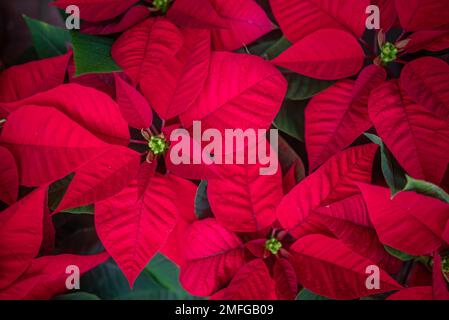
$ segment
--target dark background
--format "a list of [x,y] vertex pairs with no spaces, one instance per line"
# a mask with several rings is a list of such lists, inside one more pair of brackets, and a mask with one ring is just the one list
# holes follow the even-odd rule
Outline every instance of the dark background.
[[31,45],[31,38],[26,25],[22,17],[22,13],[32,18],[41,20],[51,24],[63,26],[62,20],[57,10],[53,7],[48,6],[51,0],[0,0],[0,66],[15,64],[20,57]]

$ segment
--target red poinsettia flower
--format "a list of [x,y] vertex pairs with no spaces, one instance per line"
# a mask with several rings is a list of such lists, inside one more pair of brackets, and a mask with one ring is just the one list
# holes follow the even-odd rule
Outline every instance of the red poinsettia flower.
[[[373,122],[378,131],[384,131],[375,123],[385,127],[386,112],[377,113],[377,118],[373,120],[373,114],[368,111],[368,98],[373,90],[380,86],[387,78],[387,70],[390,78],[394,77],[389,66],[397,63],[406,64],[407,54],[423,50],[438,51],[449,47],[448,35],[449,31],[447,10],[445,1],[440,0],[394,1],[375,1],[381,12],[381,29],[376,31],[373,37],[374,47],[370,46],[365,39],[369,38],[365,23],[368,17],[366,10],[371,1],[311,1],[294,0],[286,1],[270,0],[273,12],[284,34],[294,44],[273,60],[274,64],[315,79],[337,80],[358,75],[356,80],[341,80],[313,98],[306,110],[306,139],[310,168],[314,170],[335,154],[351,145],[359,136],[370,128]],[[440,116],[447,117],[448,97],[442,93],[447,91],[447,73],[435,71],[448,69],[447,64],[437,59],[423,58],[406,66],[401,75],[401,85],[412,100]],[[408,173],[417,178],[440,183],[447,163],[447,157],[443,157],[436,177],[429,177],[405,164],[403,151],[399,152],[392,140],[404,142],[414,138],[409,128],[404,128],[403,133],[408,135],[407,140],[397,133],[389,132],[388,136],[383,132],[381,136]],[[422,151],[432,159],[441,158],[434,154],[437,149],[427,145]],[[443,13],[433,20],[431,12],[439,12]],[[413,156],[407,156],[410,161],[418,161],[419,157]],[[381,98],[379,93],[379,103],[384,104],[387,98]],[[448,144],[441,143],[442,150],[447,149]],[[424,71],[424,65],[429,68],[435,72]],[[367,61],[374,63],[363,68]],[[388,126],[393,131],[397,128]],[[435,84],[437,89],[431,88]],[[413,146],[408,144],[409,149]]]

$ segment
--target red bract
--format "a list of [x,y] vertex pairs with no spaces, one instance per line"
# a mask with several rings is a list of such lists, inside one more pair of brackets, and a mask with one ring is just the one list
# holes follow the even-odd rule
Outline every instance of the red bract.
[[48,90],[57,86],[63,83],[70,54],[66,54],[58,57],[40,60],[31,62],[10,68],[0,73],[0,102],[10,102],[20,100],[28,97],[40,92]]
[[290,41],[295,42],[316,31],[322,29],[335,29],[344,30],[353,34],[357,37],[361,36],[365,29],[365,22],[366,18],[365,11],[369,4],[369,0],[337,0],[333,1],[321,0],[306,1],[302,0],[270,0],[271,7],[276,18],[279,23],[281,28],[286,36]]
[[169,119],[178,115],[183,112],[191,105],[198,95],[204,83],[208,71],[210,52],[210,37],[208,32],[188,29],[179,29],[167,19],[159,18],[151,18],[125,32],[114,44],[112,51],[112,56],[132,80],[134,85],[140,84],[143,93],[160,117],[164,119]]
[[193,121],[200,120],[203,128],[214,128],[220,130],[223,134],[225,129],[231,128],[250,129],[266,129],[270,125],[279,109],[285,95],[287,83],[279,71],[261,58],[248,55],[220,52],[212,53],[209,75],[199,96],[186,112],[182,113],[180,117],[182,124],[187,128],[191,127]]
[[347,32],[335,29],[322,29],[308,35],[294,44],[279,56],[273,60],[274,64],[313,78],[327,80],[334,80],[352,76],[358,73],[363,66],[364,58],[364,53],[361,47],[353,36]]
[[423,255],[430,254],[443,245],[442,235],[445,227],[449,219],[449,205],[439,200],[428,197],[411,192],[400,193],[391,199],[389,190],[381,187],[360,184],[359,186],[367,205],[371,220],[376,229],[378,235],[383,243],[390,246],[413,255]]
[[19,180],[17,165],[16,166],[15,160],[10,152],[5,147],[0,147],[0,179],[2,183],[0,186],[0,200],[10,205],[16,201],[18,196]]
[[346,80],[338,82],[333,86],[312,98],[306,110],[306,119],[307,123],[306,132],[306,141],[310,167],[313,170],[323,163],[336,153],[350,145],[354,140],[371,127],[371,122],[368,115],[368,98],[371,90],[383,82],[386,78],[386,72],[378,66],[372,65],[364,70],[360,75],[356,81]]
[[111,19],[116,17],[133,5],[139,1],[137,0],[57,0],[51,4],[63,10],[64,10],[69,6],[74,5],[78,6],[80,11],[80,17],[84,20],[95,22]]
[[359,193],[355,181],[366,182],[370,182],[373,158],[377,148],[375,145],[364,145],[366,146],[357,147],[350,149],[332,158],[322,167],[305,179],[284,197],[277,209],[277,216],[282,226],[290,232],[294,237],[301,233],[301,225],[306,223],[308,218],[312,215],[312,210],[325,204],[329,204],[329,200],[335,199],[340,200]]
[[446,151],[449,147],[449,131],[448,122],[443,120],[422,106],[415,103],[405,96],[394,80],[383,84],[372,92],[369,102],[369,111],[370,117],[379,135],[399,162],[410,175],[419,179],[424,179],[438,184],[442,181],[449,159],[449,155]]
[[405,0],[395,0],[396,7],[401,25],[406,31],[436,30],[441,29],[448,29],[449,13],[447,9],[447,2],[443,0],[413,0],[409,1]]
[[368,290],[365,284],[366,278],[366,268],[374,263],[373,262],[351,251],[340,241],[320,235],[310,235],[298,240],[291,248],[292,251],[293,263],[296,269],[298,280],[307,288],[322,295],[336,299],[353,299],[370,295],[374,293],[386,292],[399,289],[402,287],[384,271],[380,269],[380,289],[376,289]]
[[265,13],[254,0],[236,0],[232,1],[222,0],[199,0],[195,1],[183,0],[176,0],[166,16],[180,26],[185,27],[209,29],[212,35],[212,45],[214,50],[223,50],[232,51],[251,43],[260,37],[269,32],[274,28],[274,24],[270,21]]
[[103,35],[123,32],[137,24],[141,22],[150,16],[150,12],[147,7],[143,6],[134,6],[129,9],[124,15],[113,20],[106,21],[100,22],[90,22],[86,21],[82,23],[81,29],[83,33]]

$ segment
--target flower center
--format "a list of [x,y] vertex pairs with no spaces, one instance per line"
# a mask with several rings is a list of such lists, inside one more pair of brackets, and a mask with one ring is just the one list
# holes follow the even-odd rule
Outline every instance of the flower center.
[[161,10],[164,14],[167,10],[169,0],[153,0],[153,5],[156,9]]
[[268,239],[265,244],[265,248],[273,254],[276,255],[281,248],[282,248],[282,244],[280,241],[273,237],[273,238]]
[[148,142],[149,149],[151,150],[154,155],[158,155],[163,154],[168,148],[168,144],[164,137],[160,136],[151,136]]
[[397,59],[398,50],[395,46],[395,45],[389,42],[386,42],[381,48],[381,53],[380,57],[382,62],[387,63],[389,63]]

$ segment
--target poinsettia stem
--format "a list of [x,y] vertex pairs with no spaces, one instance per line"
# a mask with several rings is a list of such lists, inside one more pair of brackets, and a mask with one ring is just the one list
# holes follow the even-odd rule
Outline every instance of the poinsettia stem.
[[140,140],[130,139],[130,143],[139,144],[147,145],[145,144],[147,144],[147,142]]

